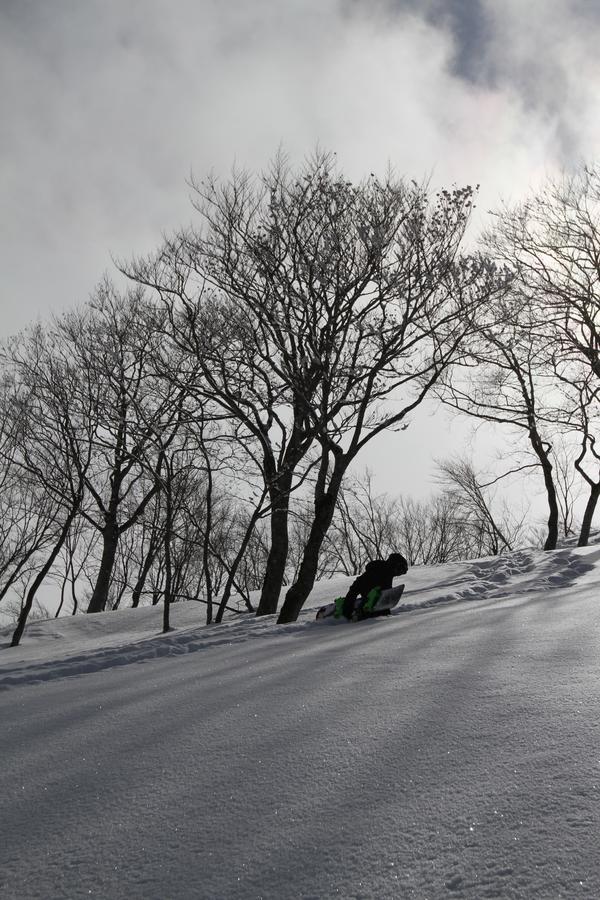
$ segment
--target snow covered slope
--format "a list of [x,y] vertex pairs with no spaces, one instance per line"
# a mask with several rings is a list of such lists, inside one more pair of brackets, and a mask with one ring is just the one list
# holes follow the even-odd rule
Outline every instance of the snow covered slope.
[[[197,626],[201,611],[197,604],[178,604],[173,610],[174,633],[160,636],[160,609],[143,609],[31,624],[20,648],[7,648],[8,632],[0,633],[0,897],[26,900],[94,898],[135,900],[336,898],[562,898],[600,898],[600,548],[518,553],[509,557],[409,570],[403,606],[390,618],[335,626],[313,622],[314,610],[289,627],[243,615],[221,626]],[[319,584],[311,598],[315,606],[344,591],[349,579]]]

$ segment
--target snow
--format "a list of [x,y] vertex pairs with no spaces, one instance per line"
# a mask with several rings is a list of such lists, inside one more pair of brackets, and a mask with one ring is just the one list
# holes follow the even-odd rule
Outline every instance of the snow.
[[[600,898],[600,548],[524,551],[505,557],[409,570],[402,606],[391,617],[355,624],[315,623],[313,608],[291,627],[244,614],[219,626],[199,626],[199,604],[177,604],[173,609],[174,632],[160,636],[161,610],[150,608],[32,623],[20,648],[7,647],[9,632],[0,632],[0,896],[5,900],[43,900],[89,898],[140,900],[382,898],[549,898]],[[346,590],[348,578],[317,585],[310,602],[315,606]]]

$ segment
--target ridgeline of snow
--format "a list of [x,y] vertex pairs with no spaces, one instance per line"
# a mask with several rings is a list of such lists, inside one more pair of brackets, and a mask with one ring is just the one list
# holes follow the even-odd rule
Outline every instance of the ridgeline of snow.
[[[505,557],[409,570],[402,606],[390,617],[356,624],[316,623],[311,609],[292,627],[243,614],[219,626],[197,626],[203,610],[193,602],[172,607],[174,632],[160,636],[161,609],[149,608],[32,623],[20,648],[8,648],[9,631],[0,632],[0,896],[5,900],[119,900],[259,900],[498,898],[599,899],[600,893],[600,548],[524,551]],[[311,598],[315,606],[345,591],[348,578],[320,584]]]

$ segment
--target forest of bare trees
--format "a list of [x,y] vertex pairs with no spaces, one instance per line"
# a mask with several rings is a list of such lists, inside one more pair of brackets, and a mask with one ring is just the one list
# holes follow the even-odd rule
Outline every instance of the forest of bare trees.
[[[317,579],[360,572],[367,560],[400,549],[413,566],[502,553],[534,540],[551,551],[564,536],[588,543],[600,492],[600,447],[596,446],[600,365],[600,169],[587,168],[553,181],[515,207],[500,209],[479,241],[464,243],[477,191],[470,186],[437,191],[390,174],[351,184],[338,169],[333,155],[317,153],[296,170],[280,154],[260,177],[237,171],[227,180],[192,182],[195,222],[169,237],[149,256],[119,263],[125,288],[104,278],[88,303],[10,338],[0,347],[0,604],[15,620],[13,643],[18,644],[29,615],[40,615],[39,588],[51,582],[60,614],[92,613],[161,602],[166,632],[173,601],[195,600],[206,622],[219,622],[228,611],[278,614],[280,623],[295,621]],[[427,500],[378,491],[362,460],[384,430],[405,428],[413,411],[426,401],[444,404],[453,414],[492,424],[500,445],[510,447],[494,475],[485,474],[468,455],[447,460],[431,433],[424,440],[427,452],[438,460],[438,485]],[[542,536],[502,494],[504,478],[519,472],[533,494],[543,493],[548,515]]]

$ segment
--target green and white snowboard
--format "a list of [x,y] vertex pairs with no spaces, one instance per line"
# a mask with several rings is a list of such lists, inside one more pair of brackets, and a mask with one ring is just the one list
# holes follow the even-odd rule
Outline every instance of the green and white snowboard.
[[[404,590],[405,584],[384,590],[373,605],[366,608],[364,599],[360,598],[355,601],[354,608],[351,620],[356,621],[390,614],[391,610],[396,606]],[[337,621],[348,621],[341,613],[342,598],[337,598],[337,600],[320,608],[316,615],[316,620],[330,619]]]

